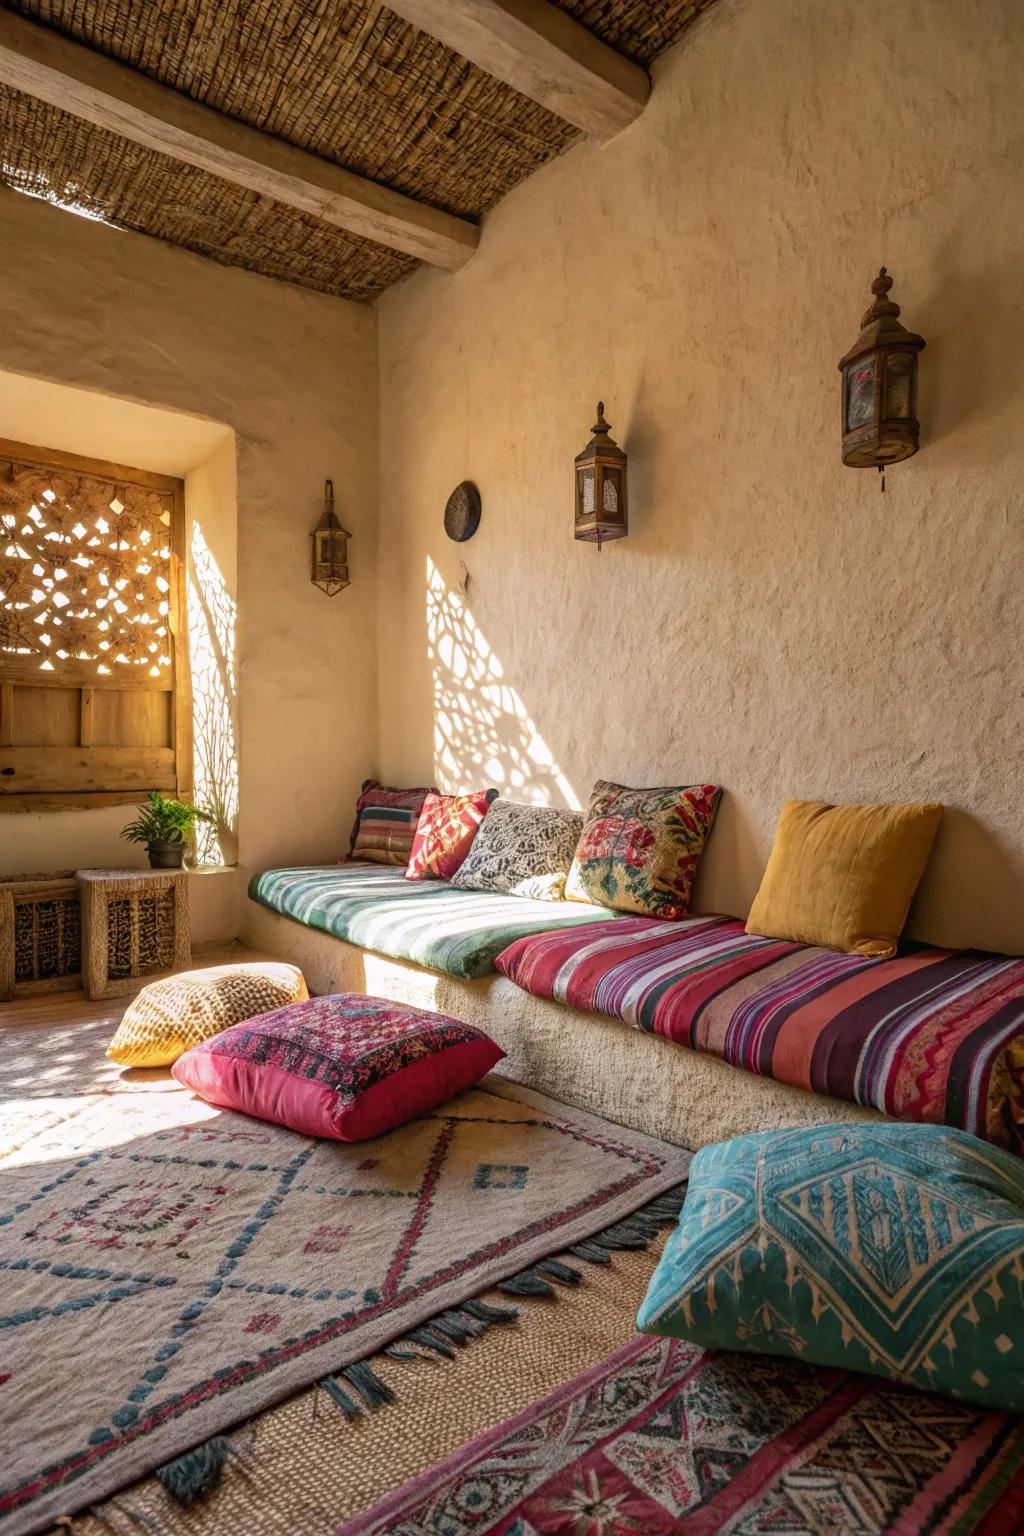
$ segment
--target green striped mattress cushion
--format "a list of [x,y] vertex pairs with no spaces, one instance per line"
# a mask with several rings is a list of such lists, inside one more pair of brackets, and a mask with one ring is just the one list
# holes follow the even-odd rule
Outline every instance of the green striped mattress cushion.
[[287,917],[371,951],[464,978],[478,978],[495,972],[495,957],[514,940],[545,931],[619,918],[619,914],[587,903],[538,901],[497,893],[456,889],[442,881],[405,881],[403,870],[362,861],[347,864],[270,870],[254,877],[249,886],[250,898]]

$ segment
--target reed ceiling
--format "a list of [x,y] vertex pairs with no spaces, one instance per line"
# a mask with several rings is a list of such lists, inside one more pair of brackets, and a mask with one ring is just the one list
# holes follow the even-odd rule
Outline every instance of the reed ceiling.
[[[578,134],[570,125],[371,0],[146,0],[5,0],[6,7],[78,41],[225,115],[435,208],[476,221],[515,185],[563,150]],[[256,272],[355,300],[371,298],[416,265],[414,259],[140,145],[7,87],[0,87],[1,177],[8,185]],[[553,0],[590,32],[642,66],[679,39],[711,0]]]

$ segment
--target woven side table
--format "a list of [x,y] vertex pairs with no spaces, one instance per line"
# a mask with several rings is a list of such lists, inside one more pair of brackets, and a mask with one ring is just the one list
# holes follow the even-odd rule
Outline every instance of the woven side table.
[[78,870],[75,874],[81,891],[83,988],[90,999],[110,998],[136,989],[139,980],[191,965],[187,875],[180,871]]
[[76,881],[69,871],[57,876],[24,876],[0,881],[0,1002],[35,993],[77,989],[80,984],[81,963],[80,892]]

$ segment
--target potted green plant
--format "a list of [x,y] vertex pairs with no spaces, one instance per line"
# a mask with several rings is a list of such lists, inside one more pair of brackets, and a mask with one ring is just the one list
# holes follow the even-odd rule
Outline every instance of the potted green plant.
[[156,791],[150,791],[145,804],[138,806],[138,816],[124,828],[121,835],[126,840],[146,845],[151,868],[178,869],[182,867],[187,841],[197,821],[210,822],[216,820],[210,812],[188,803],[168,799]]

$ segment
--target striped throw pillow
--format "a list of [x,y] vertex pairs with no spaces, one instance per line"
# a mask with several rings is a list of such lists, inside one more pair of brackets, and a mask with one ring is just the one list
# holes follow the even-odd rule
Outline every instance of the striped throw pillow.
[[410,856],[419,816],[430,789],[426,787],[399,789],[383,786],[375,779],[368,779],[363,782],[357,804],[349,854],[349,858],[406,867]]

